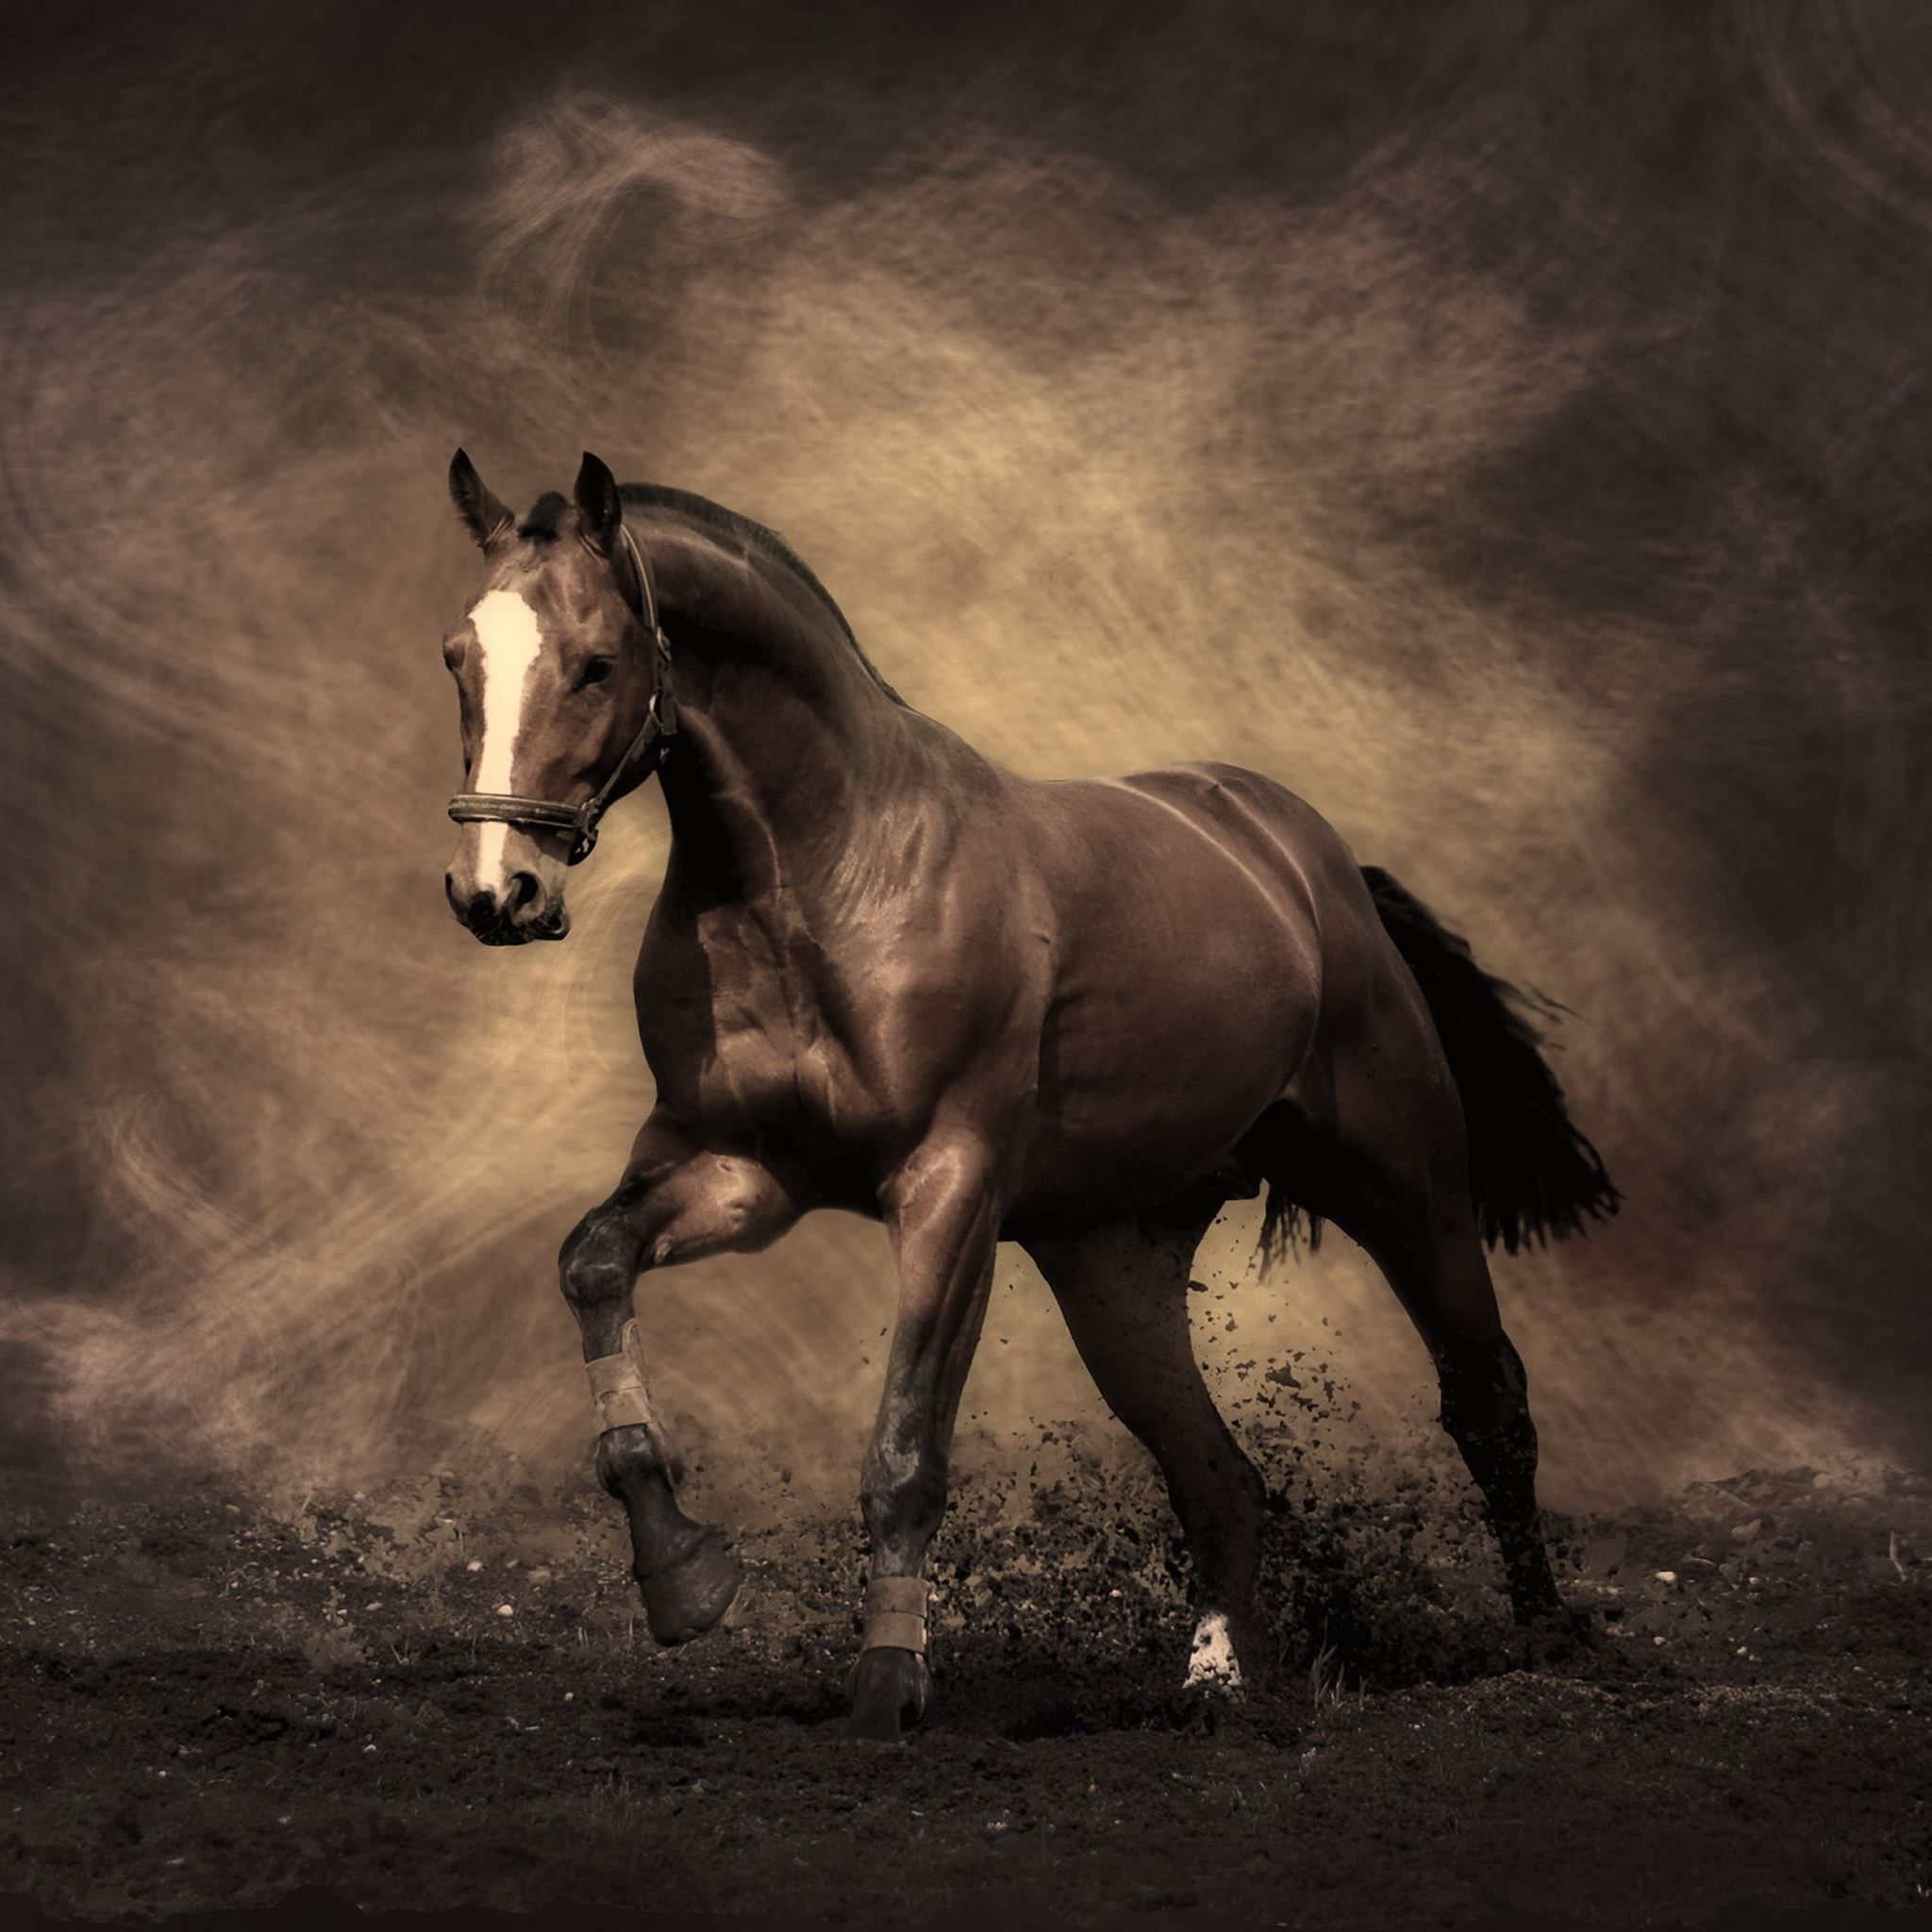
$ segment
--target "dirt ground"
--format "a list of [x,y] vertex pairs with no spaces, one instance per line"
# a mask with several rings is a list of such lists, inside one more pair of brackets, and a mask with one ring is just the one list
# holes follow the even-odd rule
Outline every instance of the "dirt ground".
[[963,1480],[939,1546],[934,1708],[903,1747],[846,1741],[838,1724],[862,1568],[856,1522],[806,1497],[737,1542],[754,1580],[729,1627],[679,1652],[658,1652],[636,1615],[618,1520],[586,1477],[560,1487],[451,1471],[358,1494],[261,1492],[185,1478],[123,1502],[16,1477],[7,1500],[8,1582],[0,1611],[0,1890],[62,1918],[155,1918],[274,1902],[313,1886],[369,1908],[623,1907],[887,1924],[983,1908],[1046,1924],[1196,1916],[1215,1923],[1363,1927],[1487,1923],[1498,1912],[1606,1924],[1696,1922],[1750,1901],[1786,1909],[1844,1900],[1909,1907],[1932,1890],[1932,1481],[1890,1470],[1754,1473],[1612,1516],[1554,1519],[1568,1593],[1595,1611],[1601,1637],[1577,1657],[1528,1671],[1506,1623],[1497,1567],[1466,1487],[1441,1457],[1316,1464],[1274,1451],[1273,1679],[1234,1708],[1193,1705],[1176,1692],[1187,1635],[1175,1541],[1151,1474],[1044,1430],[1016,1450],[1011,1475]]

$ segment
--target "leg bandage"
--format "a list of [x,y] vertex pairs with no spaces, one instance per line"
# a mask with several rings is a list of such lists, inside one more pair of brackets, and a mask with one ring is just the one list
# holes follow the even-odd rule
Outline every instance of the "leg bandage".
[[872,1580],[866,1596],[861,1651],[883,1647],[904,1648],[923,1657],[927,1646],[927,1611],[931,1586],[920,1577],[878,1577]]
[[621,1337],[621,1353],[590,1359],[585,1366],[602,1431],[629,1425],[643,1426],[662,1452],[665,1445],[661,1426],[650,1399],[645,1378],[636,1321],[626,1322]]

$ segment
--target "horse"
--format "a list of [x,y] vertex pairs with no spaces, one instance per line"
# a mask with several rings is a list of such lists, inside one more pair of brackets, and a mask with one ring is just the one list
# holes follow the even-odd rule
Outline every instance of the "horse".
[[565,874],[591,854],[604,809],[656,774],[668,808],[672,846],[634,970],[636,1023],[657,1094],[614,1189],[562,1241],[559,1286],[578,1327],[596,1424],[595,1475],[625,1510],[648,1629],[665,1646],[700,1637],[727,1615],[743,1576],[722,1534],[679,1508],[680,1462],[651,1396],[634,1300],[644,1275],[682,1261],[768,1247],[811,1208],[847,1208],[883,1223],[899,1276],[895,1325],[858,1491],[871,1563],[845,1721],[857,1737],[899,1740],[928,1704],[926,1556],[946,1504],[950,1441],[1004,1240],[1037,1262],[1104,1401],[1158,1461],[1189,1550],[1194,1630],[1183,1680],[1205,1697],[1238,1694],[1261,1659],[1253,1606],[1267,1492],[1205,1386],[1189,1337],[1190,1260],[1224,1204],[1263,1194],[1264,1254],[1335,1224],[1373,1257],[1431,1353],[1445,1426],[1484,1499],[1516,1621],[1535,1632],[1575,1624],[1556,1589],[1536,1500],[1537,1439],[1523,1365],[1503,1326],[1485,1251],[1578,1233],[1620,1205],[1598,1151],[1573,1124],[1534,1019],[1557,1008],[1487,974],[1464,941],[1383,870],[1363,867],[1315,809],[1265,775],[1221,763],[1182,763],[1124,776],[1044,781],[1017,776],[906,702],[879,674],[820,580],[773,530],[671,486],[625,483],[586,452],[570,496],[550,491],[515,517],[458,449],[447,475],[451,502],[483,556],[483,580],[442,647],[458,690],[466,790],[448,808],[460,831],[444,892],[460,924],[493,946],[565,938]]

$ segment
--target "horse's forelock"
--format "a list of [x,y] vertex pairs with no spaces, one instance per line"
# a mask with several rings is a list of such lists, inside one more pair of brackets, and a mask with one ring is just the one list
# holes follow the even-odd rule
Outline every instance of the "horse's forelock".
[[539,543],[551,543],[558,541],[566,526],[566,519],[575,513],[571,502],[558,491],[546,491],[536,500],[518,525],[518,539]]

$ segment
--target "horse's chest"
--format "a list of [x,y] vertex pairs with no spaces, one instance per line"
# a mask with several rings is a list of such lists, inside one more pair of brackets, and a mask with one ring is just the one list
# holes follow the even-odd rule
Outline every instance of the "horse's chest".
[[791,1009],[759,1005],[725,1008],[715,1012],[711,1055],[698,1074],[706,1112],[718,1119],[746,1119],[773,1127],[805,1110],[812,1055],[808,1032]]
[[660,1085],[692,1124],[763,1140],[791,1132],[825,1133],[835,1122],[841,1055],[824,1020],[818,990],[807,966],[759,927],[742,919],[721,919],[696,924],[683,941],[640,962],[639,1010],[646,1049]]

